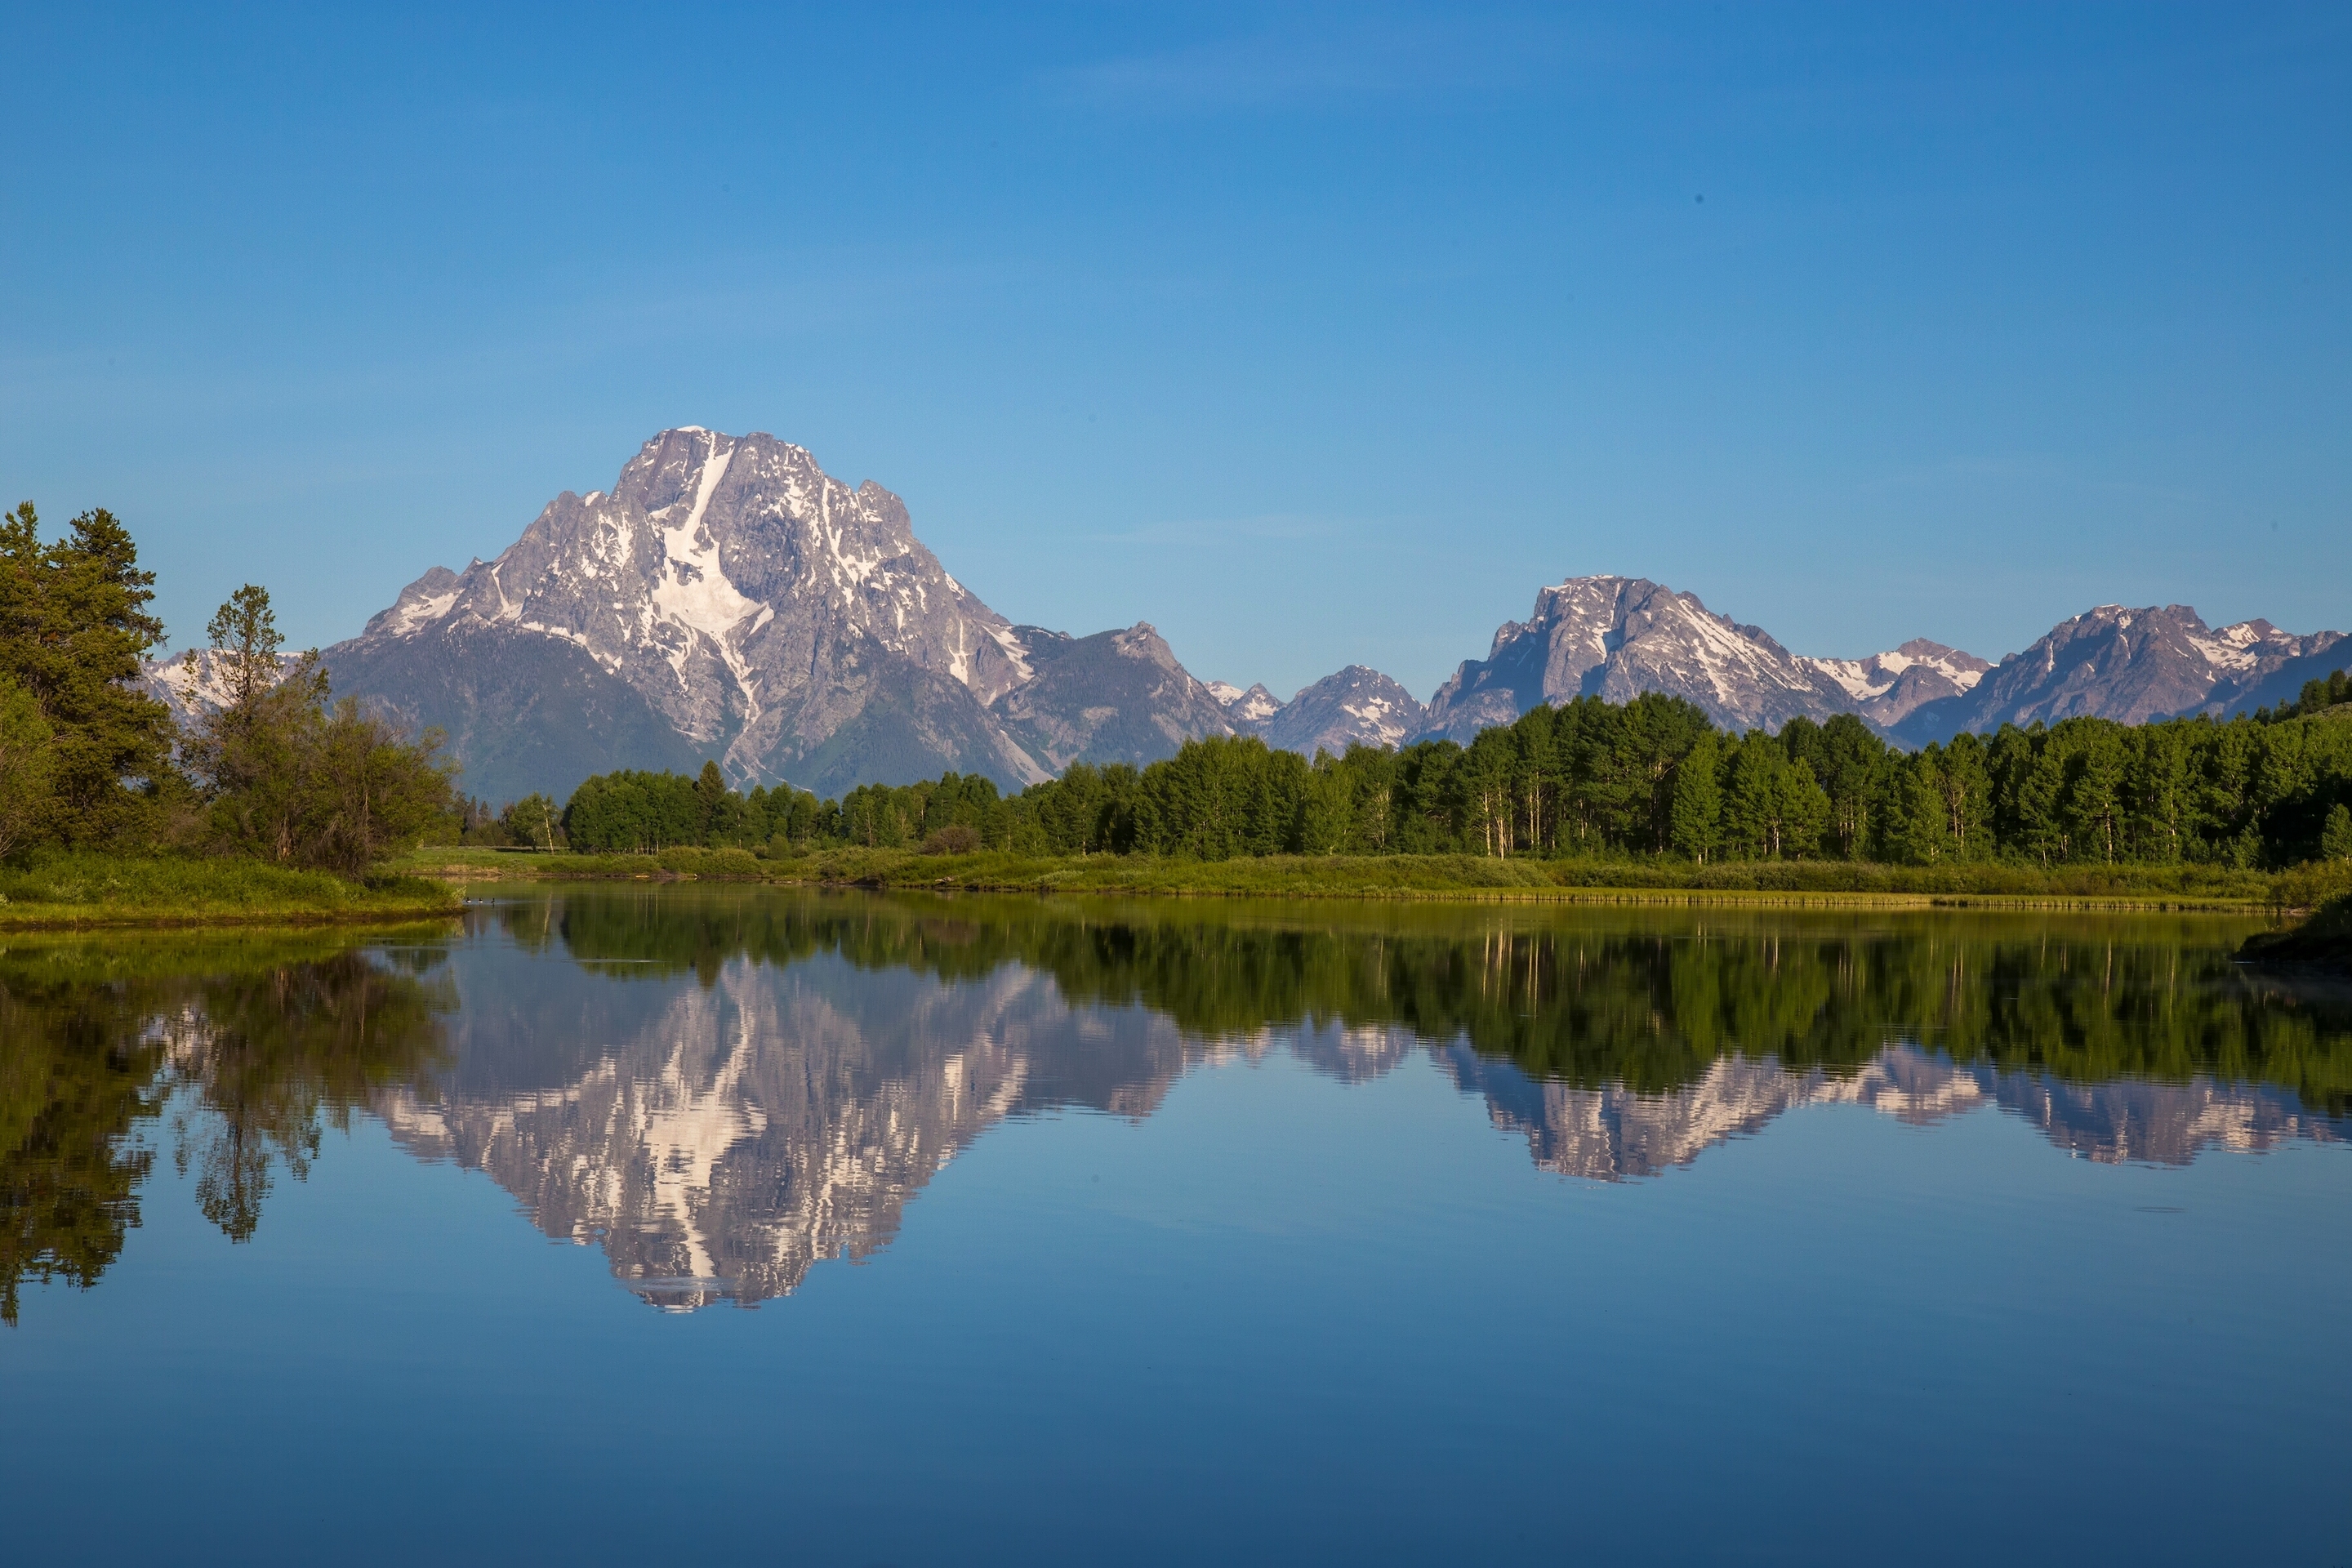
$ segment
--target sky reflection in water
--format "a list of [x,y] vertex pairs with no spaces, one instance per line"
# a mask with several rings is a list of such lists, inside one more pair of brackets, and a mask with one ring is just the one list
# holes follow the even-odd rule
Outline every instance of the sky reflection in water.
[[[623,1557],[678,1546],[788,1561],[1424,1560],[1483,1552],[1629,1561],[2242,1556],[2330,1562],[2329,1504],[2351,1452],[2334,1342],[2352,1299],[2352,1012],[2327,992],[2248,981],[2226,962],[2243,923],[2196,919],[1829,915],[942,900],[679,889],[575,890],[477,910],[461,935],[36,943],[0,955],[0,1135],[8,1204],[7,1469],[57,1552],[248,1561],[315,1556],[317,1522],[390,1510],[360,1558]],[[172,1459],[100,1516],[68,1506],[128,1446]],[[567,1247],[532,1250],[514,1212]]]

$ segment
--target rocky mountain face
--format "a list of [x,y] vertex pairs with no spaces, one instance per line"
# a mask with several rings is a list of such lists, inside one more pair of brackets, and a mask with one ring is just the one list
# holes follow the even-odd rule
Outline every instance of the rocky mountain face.
[[1054,774],[1077,761],[1143,763],[1173,753],[1187,739],[1234,732],[1228,711],[1203,685],[1187,673],[1153,627],[1142,622],[1131,628],[1079,638],[1034,626],[1015,627],[1013,636],[1023,651],[1027,678],[998,700],[995,709],[1011,736]]
[[740,785],[786,781],[829,795],[867,782],[903,783],[953,768],[1018,788],[1079,760],[1149,762],[1194,734],[1230,731],[1223,710],[1148,626],[1082,639],[1013,625],[961,585],[915,536],[904,503],[872,481],[854,489],[824,474],[808,451],[761,434],[739,437],[688,426],[656,436],[623,469],[612,490],[559,496],[497,560],[426,573],[354,638],[325,651],[335,687],[446,731],[470,792],[499,799],[539,787],[560,797],[586,774],[621,766],[692,768],[715,756]]
[[1915,745],[1943,740],[1962,731],[1987,731],[2011,722],[2023,725],[2089,715],[2131,723],[2200,711],[2225,715],[2292,697],[2305,680],[2352,661],[2343,633],[2324,631],[2305,637],[2284,633],[2263,619],[2211,629],[2191,607],[2181,605],[2133,609],[2105,605],[2063,623],[2022,653],[2007,657],[1967,690],[1923,705],[1892,727],[1896,738]]
[[1500,626],[1486,659],[1465,661],[1432,699],[1423,734],[1467,742],[1482,728],[1509,721],[1540,702],[1556,704],[1588,694],[1621,703],[1648,690],[1688,698],[1724,727],[1775,729],[1798,714],[1818,717],[1852,709],[1854,700],[1845,687],[1812,662],[1795,658],[1759,628],[1741,625],[1707,610],[1697,597],[1639,578],[1599,576],[1572,579],[1539,591],[1530,619]]
[[[915,535],[904,503],[870,480],[854,489],[824,474],[807,451],[772,438],[682,427],[654,437],[622,470],[612,490],[558,496],[497,560],[429,571],[324,659],[335,689],[446,734],[467,793],[502,801],[539,788],[562,799],[582,777],[623,766],[690,772],[715,756],[738,785],[786,782],[832,795],[861,783],[904,783],[955,768],[1017,789],[1082,762],[1148,763],[1197,736],[1249,732],[1303,754],[1443,737],[1462,742],[1541,704],[1592,694],[1618,702],[1652,690],[1688,698],[1722,726],[1743,729],[1852,712],[1905,744],[2083,713],[2130,721],[2197,710],[2223,714],[2293,698],[2304,681],[2352,662],[2343,633],[2294,636],[2258,620],[2213,630],[2188,607],[2093,609],[1998,665],[1922,638],[1859,660],[1796,657],[1762,630],[1710,611],[1697,597],[1639,577],[1577,577],[1540,590],[1528,620],[1501,626],[1485,659],[1465,660],[1424,707],[1385,674],[1352,665],[1281,701],[1265,688],[1196,681],[1150,624],[1082,637],[1007,621],[957,582]],[[188,722],[219,700],[209,654],[191,684],[177,655],[147,666],[143,684]]]
[[1247,731],[1277,710],[1283,705],[1263,683],[1255,683],[1244,690],[1227,682],[1214,681],[1207,683],[1207,689],[1237,728]]
[[1881,729],[1891,728],[1927,703],[1959,695],[1972,689],[1992,666],[1975,656],[1924,639],[1914,639],[1896,649],[1861,659],[1801,658],[1801,662],[1827,676],[1846,692],[1858,714]]
[[1919,745],[1960,732],[2089,715],[2131,723],[2196,711],[2224,715],[2293,699],[2305,681],[2352,664],[2352,646],[2339,631],[2294,636],[2260,620],[2213,629],[2186,605],[2138,610],[2105,605],[2063,623],[2029,649],[1998,664],[1922,638],[1859,660],[1794,657],[1763,631],[1709,612],[1697,598],[1636,578],[1576,578],[1541,591],[1529,620],[1503,625],[1486,660],[1465,661],[1432,700],[1420,736],[1468,742],[1481,728],[1510,721],[1537,704],[1595,694],[1618,702],[1649,690],[1688,698],[1723,727],[1776,729],[1791,717],[1853,713],[1902,744]]
[[1311,759],[1319,750],[1341,756],[1352,744],[1393,748],[1423,729],[1427,710],[1404,689],[1388,676],[1361,665],[1352,665],[1302,689],[1293,699],[1260,721],[1256,729],[1271,747],[1293,751]]

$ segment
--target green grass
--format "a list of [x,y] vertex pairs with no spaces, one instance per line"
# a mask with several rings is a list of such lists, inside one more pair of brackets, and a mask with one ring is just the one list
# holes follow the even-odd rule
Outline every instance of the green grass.
[[446,883],[412,876],[380,874],[361,884],[322,872],[293,870],[240,859],[104,855],[89,851],[40,854],[21,867],[0,867],[0,931],[57,928],[383,921],[455,914],[463,900]]
[[709,879],[842,886],[1166,895],[1458,899],[1541,901],[1745,902],[1780,904],[1970,904],[1994,907],[2307,908],[2352,889],[2352,864],[2306,867],[2277,874],[2210,867],[2038,868],[1995,865],[1908,868],[1843,862],[1750,862],[1706,866],[1659,861],[1499,858],[1475,856],[1274,857],[1209,862],[1141,856],[1049,857],[992,851],[962,856],[925,856],[910,850],[841,848],[767,859],[742,850],[670,850],[656,856],[542,855],[462,849],[423,849],[402,863],[412,873],[457,879],[519,878]]
[[408,875],[450,880],[538,879],[659,879],[688,877],[706,879],[767,880],[775,864],[743,849],[673,848],[652,855],[624,854],[600,855],[431,846],[409,853],[395,863],[396,869]]

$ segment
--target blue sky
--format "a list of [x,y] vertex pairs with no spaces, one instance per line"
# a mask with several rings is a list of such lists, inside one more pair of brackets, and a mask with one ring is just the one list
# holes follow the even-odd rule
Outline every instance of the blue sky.
[[2216,622],[2263,615],[2295,631],[2352,625],[2352,13],[2339,7],[1993,6],[780,8],[145,11],[8,6],[7,136],[0,140],[0,490],[53,520],[106,504],[140,537],[177,642],[241,581],[266,583],[299,643],[344,637],[427,566],[495,554],[560,490],[605,487],[646,437],[680,423],[767,432],[808,447],[835,475],[895,489],[948,567],[1005,616],[1083,633],[1148,618],[1198,675],[1289,690],[1349,661],[1384,668],[1422,695],[1561,576],[1611,571],[1658,578],[1806,653],[1859,655],[1923,635],[1998,658],[2094,603],[2191,603]]

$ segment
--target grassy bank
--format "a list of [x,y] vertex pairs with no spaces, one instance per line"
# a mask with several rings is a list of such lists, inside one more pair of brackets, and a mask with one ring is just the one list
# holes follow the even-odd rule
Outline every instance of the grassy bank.
[[323,872],[299,871],[238,859],[60,853],[39,856],[25,867],[0,867],[0,931],[43,929],[389,921],[453,915],[463,903],[459,893],[445,882],[408,875],[383,875],[358,884]]
[[2250,963],[2316,967],[2352,974],[2352,895],[2335,899],[2319,909],[2308,921],[2284,931],[2263,933],[2249,939],[2240,952],[2240,958]]
[[1759,904],[2205,909],[2306,908],[2352,889],[2352,864],[2268,873],[2207,867],[2032,868],[1984,865],[1909,868],[1842,862],[1752,862],[1705,867],[1657,861],[1504,859],[1470,856],[1237,858],[1210,862],[1142,856],[1033,857],[999,852],[932,857],[908,850],[835,849],[772,859],[740,850],[676,849],[655,856],[582,856],[438,849],[419,852],[402,864],[412,874],[454,879],[614,878],[757,880],[805,885],[1168,895],[1346,898],[1446,898],[1515,901],[1722,902]]

